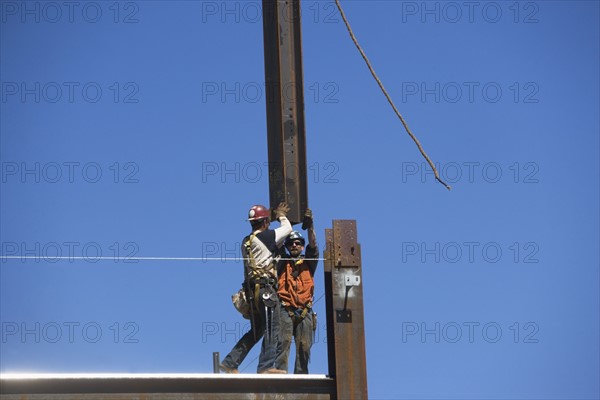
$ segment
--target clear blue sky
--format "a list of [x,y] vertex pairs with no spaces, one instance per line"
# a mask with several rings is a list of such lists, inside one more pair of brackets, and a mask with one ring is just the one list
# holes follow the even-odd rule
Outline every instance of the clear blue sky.
[[[314,210],[319,243],[333,219],[356,219],[362,248],[369,394],[374,399],[593,399],[599,398],[599,5],[596,1],[465,2],[343,1],[345,10],[357,36],[404,117],[454,189],[450,193],[436,182],[376,85],[350,39],[332,2],[303,1],[303,43],[310,206]],[[3,255],[40,255],[40,261],[0,260],[1,372],[211,372],[213,350],[225,356],[246,326],[229,302],[242,280],[241,263],[233,261],[91,261],[95,255],[129,257],[237,257],[240,239],[249,231],[245,216],[251,204],[268,202],[267,154],[262,31],[258,2],[163,1],[54,3],[0,1],[1,242]],[[310,366],[312,373],[327,373],[325,331],[321,323]],[[241,367],[246,372],[255,372],[257,348]],[[318,298],[324,293],[320,263],[316,291]],[[57,254],[90,259],[52,261]],[[315,304],[324,321],[324,300]]]

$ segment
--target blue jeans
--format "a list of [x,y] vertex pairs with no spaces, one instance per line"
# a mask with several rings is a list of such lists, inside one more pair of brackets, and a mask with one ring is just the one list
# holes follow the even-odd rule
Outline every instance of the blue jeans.
[[305,317],[301,320],[291,317],[285,307],[279,306],[280,318],[280,334],[275,363],[275,368],[288,371],[288,361],[292,338],[293,335],[296,347],[296,356],[294,370],[294,374],[308,374],[308,365],[310,357],[310,351],[313,341],[313,316],[312,311],[308,312]]
[[[260,299],[258,308],[254,314],[254,323],[251,328],[236,344],[231,351],[223,360],[222,364],[229,368],[238,368],[255,344],[264,336],[263,340],[257,368],[257,372],[261,372],[274,367],[276,354],[279,329],[279,304],[275,307],[265,309],[264,303]],[[270,330],[267,324],[267,317],[268,315]]]

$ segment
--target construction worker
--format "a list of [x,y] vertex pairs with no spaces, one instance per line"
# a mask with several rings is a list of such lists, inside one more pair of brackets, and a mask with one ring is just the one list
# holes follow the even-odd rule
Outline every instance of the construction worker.
[[246,290],[246,296],[251,308],[250,316],[251,328],[237,343],[231,351],[223,360],[220,366],[221,371],[228,373],[239,373],[238,368],[254,345],[264,336],[257,369],[257,373],[287,373],[274,367],[278,332],[279,306],[277,295],[277,280],[276,267],[282,252],[283,242],[293,229],[286,215],[289,210],[287,203],[280,203],[273,213],[282,226],[275,229],[269,229],[271,218],[271,211],[262,205],[255,205],[249,210],[248,219],[252,228],[252,233],[243,239],[241,248],[244,261],[244,286]]
[[279,262],[278,269],[278,295],[281,302],[280,313],[280,334],[275,365],[277,369],[287,371],[290,347],[293,335],[296,347],[296,354],[294,370],[294,374],[308,374],[308,365],[316,321],[316,315],[312,310],[312,304],[314,293],[314,274],[317,266],[319,254],[313,224],[312,210],[307,209],[304,218],[303,227],[307,227],[309,243],[303,256],[305,240],[300,232],[294,231],[286,238],[285,245],[288,255]]

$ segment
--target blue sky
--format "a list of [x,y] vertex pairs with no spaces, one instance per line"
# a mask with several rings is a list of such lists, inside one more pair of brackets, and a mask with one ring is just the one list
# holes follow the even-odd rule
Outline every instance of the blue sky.
[[[361,60],[332,2],[303,0],[303,43],[309,196],[320,244],[333,219],[356,219],[362,247],[369,395],[377,399],[597,399],[599,395],[599,40],[599,5],[594,1],[470,2],[343,1],[345,11],[359,40],[403,116],[453,189],[450,193],[436,182]],[[40,260],[0,259],[1,372],[211,372],[213,350],[225,355],[247,327],[228,300],[242,280],[241,263],[229,260],[183,261],[93,260],[97,256],[236,258],[240,239],[249,231],[245,215],[251,204],[268,202],[267,154],[262,31],[259,3],[194,1],[83,2],[66,6],[63,2],[4,1],[0,1],[0,157],[2,164],[0,227],[3,256],[28,254]],[[310,366],[312,373],[327,373],[324,324],[320,324]],[[254,373],[258,349],[254,349],[241,368]],[[317,273],[317,299],[323,294],[322,274]],[[87,258],[55,261],[55,255]],[[324,317],[324,299],[315,308]]]

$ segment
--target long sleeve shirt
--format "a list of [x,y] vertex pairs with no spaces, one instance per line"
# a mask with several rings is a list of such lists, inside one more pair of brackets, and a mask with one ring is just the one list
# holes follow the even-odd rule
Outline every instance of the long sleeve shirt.
[[314,274],[317,266],[319,254],[318,247],[314,247],[309,244],[306,248],[305,255],[297,259],[283,260],[279,262],[278,271],[278,295],[280,299],[284,304],[293,308],[304,308],[313,300],[314,292]]
[[256,231],[244,238],[240,249],[244,259],[244,273],[245,279],[257,274],[265,276],[276,277],[275,264],[285,239],[292,231],[292,225],[286,217],[282,217],[279,219],[281,226],[275,229],[270,229],[263,231]]

